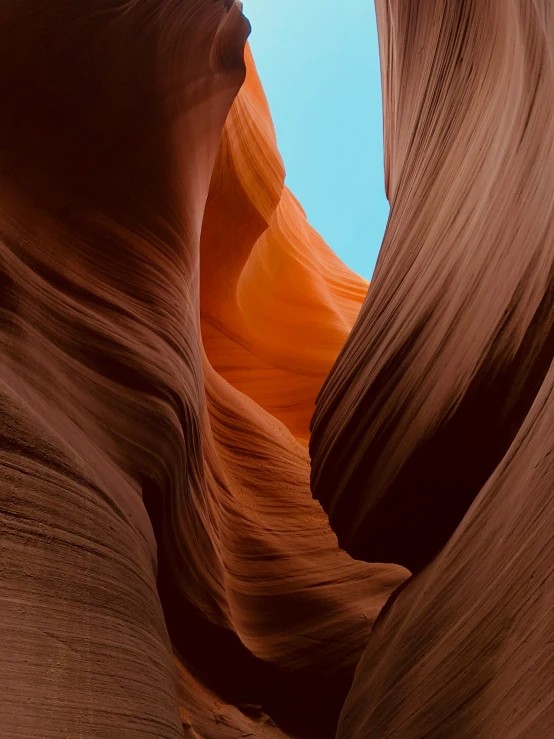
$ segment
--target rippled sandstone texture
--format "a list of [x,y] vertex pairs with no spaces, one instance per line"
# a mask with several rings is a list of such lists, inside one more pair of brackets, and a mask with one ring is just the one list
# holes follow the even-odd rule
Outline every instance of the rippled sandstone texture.
[[[0,526],[1,715],[3,735],[14,739],[147,737],[331,739],[344,739],[544,738],[554,735],[553,696],[552,330],[554,10],[547,0],[377,1],[383,75],[387,189],[392,213],[372,285],[352,334],[333,367],[364,300],[368,285],[342,265],[311,227],[286,186],[269,110],[246,43],[249,25],[229,0],[0,0],[0,142]],[[340,550],[323,511],[310,495],[309,441],[313,484],[345,551]]]
[[361,560],[401,562],[416,575],[388,603],[375,626],[341,716],[337,739],[491,739],[495,737],[539,739],[554,736],[554,365],[554,4],[547,0],[488,0],[484,2],[377,0],[384,102],[386,187],[392,210],[374,277],[359,318],[319,397],[310,444],[313,491],[328,513],[342,547]]
[[269,111],[249,53],[243,51],[249,27],[236,4],[209,0],[84,0],[78,3],[0,0],[0,90],[2,97],[0,173],[0,472],[1,486],[0,642],[2,734],[10,739],[182,737],[331,737],[375,615],[408,573],[398,565],[357,563],[341,550],[309,488],[308,428],[317,393],[357,315],[368,285],[344,267],[308,225],[301,208],[286,188]]

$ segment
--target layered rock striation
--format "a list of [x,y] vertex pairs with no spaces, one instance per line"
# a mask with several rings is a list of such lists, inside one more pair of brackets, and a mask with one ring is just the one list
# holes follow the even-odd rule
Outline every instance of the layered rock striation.
[[547,0],[377,1],[383,77],[387,191],[392,211],[371,287],[342,264],[311,226],[286,184],[269,108],[248,46],[248,23],[234,0],[84,0],[79,3],[0,0],[0,373],[0,589],[2,733],[10,739],[84,738],[309,739],[549,737],[554,732],[552,662],[552,367],[552,280],[554,183],[554,15]]
[[310,445],[314,494],[322,503],[342,546],[360,560],[401,562],[416,575],[386,605],[372,634],[340,719],[339,739],[545,737],[554,734],[554,590],[552,385],[554,349],[554,16],[552,3],[539,0],[437,3],[377,1],[384,101],[386,186],[392,210],[373,280],[358,320],[319,397]]
[[309,488],[308,425],[318,391],[354,320],[368,285],[342,265],[307,223],[301,208],[287,190],[265,97],[245,42],[249,28],[238,5],[207,1],[118,3],[91,0],[69,8],[66,4],[4,3],[0,30],[5,63],[0,83],[5,104],[1,122],[0,214],[2,454],[2,605],[3,725],[9,737],[148,737],[331,736],[376,614],[408,573],[398,565],[357,563],[341,550]]

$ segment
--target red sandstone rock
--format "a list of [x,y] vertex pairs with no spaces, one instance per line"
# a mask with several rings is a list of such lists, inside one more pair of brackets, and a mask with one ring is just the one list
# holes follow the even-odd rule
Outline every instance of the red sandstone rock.
[[[0,131],[5,142],[0,167],[0,341],[2,525],[2,727],[10,738],[72,737],[330,737],[373,622],[383,603],[407,575],[401,566],[357,563],[341,550],[309,488],[309,462],[304,443],[316,394],[353,322],[366,284],[343,267],[305,222],[302,211],[287,191],[263,94],[249,56],[249,80],[221,134],[227,115],[244,77],[243,51],[248,28],[238,6],[203,0],[122,3],[90,0],[70,7],[57,2],[39,6],[26,1],[2,4],[0,88],[4,102]],[[300,336],[311,339],[297,352],[298,326],[285,314],[271,323],[272,309],[286,289],[312,313]],[[226,219],[238,232],[225,253],[219,255],[217,237]],[[200,299],[199,260],[221,270],[221,280],[203,279]],[[272,263],[287,266],[291,276],[264,274],[264,295],[259,294],[261,275]],[[236,218],[224,209],[242,198],[247,207]],[[241,124],[251,127],[250,152],[238,136]],[[268,183],[269,197],[248,185],[257,178]],[[281,355],[280,372],[258,372]],[[203,351],[199,317],[200,302],[208,353]],[[204,210],[220,140],[208,211]],[[220,293],[227,274],[234,294]],[[217,203],[217,188],[225,186],[224,204]],[[242,361],[245,344],[255,361]],[[274,346],[266,340],[272,331],[280,337]],[[274,387],[285,376],[278,401]],[[233,344],[222,335],[234,327]],[[270,174],[266,158],[277,164]]]
[[361,560],[399,562],[416,573],[441,550],[513,442],[548,371],[554,351],[553,219],[554,121],[553,25],[551,3],[538,0],[496,0],[479,4],[449,0],[433,2],[377,2],[384,97],[386,183],[391,212],[377,266],[362,312],[319,397],[310,446],[314,494],[327,510],[342,547]]
[[547,738],[554,734],[553,610],[554,516],[554,469],[552,461],[554,449],[554,371],[552,367],[529,413],[508,452],[439,556],[426,570],[407,584],[374,630],[341,716],[337,739],[385,739],[401,737],[446,737],[453,739],[501,737],[508,739]]
[[358,321],[319,398],[311,442],[314,492],[323,504],[344,548],[362,559],[401,562],[419,574],[398,591],[379,617],[340,718],[337,739],[444,739],[540,738],[554,736],[553,441],[554,75],[554,5],[544,1],[438,2],[381,2],[377,3],[384,89],[387,187],[392,210],[374,278]]
[[75,3],[0,0],[0,136],[0,522],[1,728],[8,739],[184,737],[195,739],[332,739],[337,728],[339,739],[545,738],[554,735],[552,649],[552,429],[552,304],[554,117],[554,14],[547,0],[377,2],[385,99],[386,181],[392,212],[376,273],[359,319],[319,396],[311,442],[313,487],[346,549],[367,562],[355,561],[339,547],[323,511],[310,495],[309,420],[320,389],[355,321],[368,285],[338,261],[310,226],[285,182],[267,102],[245,41],[249,30],[238,3],[226,0],[85,0]]

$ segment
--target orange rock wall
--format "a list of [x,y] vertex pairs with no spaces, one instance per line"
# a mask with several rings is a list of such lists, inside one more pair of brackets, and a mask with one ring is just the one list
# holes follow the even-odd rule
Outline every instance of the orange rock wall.
[[221,376],[286,425],[296,438],[307,445],[314,401],[359,312],[368,284],[344,265],[310,226],[300,205],[284,184],[284,172],[267,103],[250,52],[247,48],[247,75],[227,120],[215,166],[204,220],[201,251],[201,314],[204,345],[211,364]]

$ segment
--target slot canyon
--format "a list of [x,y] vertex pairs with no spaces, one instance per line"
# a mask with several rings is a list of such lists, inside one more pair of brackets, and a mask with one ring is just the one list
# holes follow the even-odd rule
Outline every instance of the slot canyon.
[[10,739],[549,739],[554,735],[554,3],[549,0],[375,0],[382,77],[385,187],[391,210],[371,285],[348,268],[309,224],[303,208],[288,187],[268,104],[248,42],[250,25],[236,0],[0,0],[0,409],[0,738]]

